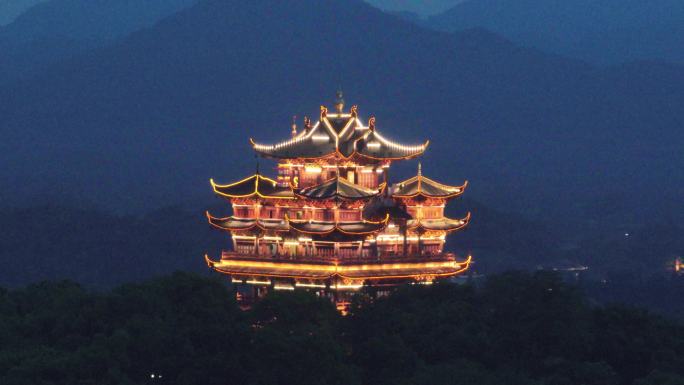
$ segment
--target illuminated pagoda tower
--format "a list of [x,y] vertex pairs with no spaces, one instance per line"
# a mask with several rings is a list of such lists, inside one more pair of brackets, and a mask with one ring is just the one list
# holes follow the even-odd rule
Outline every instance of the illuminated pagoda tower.
[[251,140],[254,151],[261,156],[277,160],[278,176],[273,179],[257,173],[230,184],[211,183],[215,193],[229,201],[232,206],[232,216],[221,218],[207,214],[210,225],[229,233],[232,239],[232,250],[222,252],[220,259],[214,260],[205,255],[207,265],[216,271],[230,276],[234,284],[254,286],[244,294],[252,299],[272,290],[292,290],[304,288],[335,299],[338,303],[344,303],[352,292],[367,286],[382,288],[410,282],[428,284],[439,278],[453,276],[463,272],[469,267],[470,257],[461,259],[443,250],[446,236],[451,232],[464,228],[470,220],[470,214],[458,220],[444,217],[444,208],[447,201],[462,194],[467,185],[449,186],[423,176],[419,165],[417,175],[405,181],[388,185],[388,170],[392,162],[418,157],[426,150],[428,143],[406,146],[387,140],[376,128],[374,116],[364,126],[354,105],[345,113],[341,92],[337,95],[334,114],[322,105],[319,120],[313,124],[305,117],[303,129],[299,133],[293,122],[291,138],[275,145],[259,144]]

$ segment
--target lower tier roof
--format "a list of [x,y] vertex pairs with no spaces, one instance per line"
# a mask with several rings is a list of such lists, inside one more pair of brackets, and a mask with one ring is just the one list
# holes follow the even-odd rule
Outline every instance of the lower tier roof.
[[219,229],[232,231],[239,230],[250,230],[254,228],[259,228],[263,230],[284,231],[289,231],[290,227],[288,223],[283,219],[261,219],[239,218],[233,217],[235,216],[220,218],[214,217],[208,212],[206,212],[207,217],[210,224],[211,225]]
[[471,217],[470,212],[465,217],[461,219],[441,218],[435,219],[431,219],[409,220],[407,224],[409,228],[418,228],[425,230],[448,231],[448,232],[458,230],[467,226],[469,222]]
[[349,263],[319,263],[278,259],[274,258],[223,258],[218,261],[214,261],[205,256],[206,261],[209,267],[218,272],[236,276],[294,278],[316,280],[321,280],[336,277],[351,279],[385,279],[431,277],[439,277],[455,275],[467,270],[471,262],[471,257],[464,261],[459,262],[454,259],[445,255],[444,258],[438,259],[433,258],[428,260],[413,259],[404,261]]
[[389,218],[387,215],[382,221],[375,222],[367,221],[336,222],[305,220],[292,220],[287,217],[284,219],[257,219],[229,217],[221,218],[214,217],[206,211],[206,213],[209,223],[213,226],[219,229],[231,231],[240,230],[249,230],[255,228],[259,228],[263,230],[285,231],[294,230],[301,233],[312,234],[322,234],[326,235],[335,232],[350,235],[360,235],[374,233],[384,229],[388,222]]

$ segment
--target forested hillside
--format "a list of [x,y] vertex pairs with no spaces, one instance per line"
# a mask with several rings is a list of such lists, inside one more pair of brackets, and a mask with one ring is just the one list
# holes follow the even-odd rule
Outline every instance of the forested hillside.
[[437,283],[431,287],[408,287],[373,303],[362,301],[355,304],[350,315],[342,318],[329,301],[304,292],[272,294],[246,313],[239,310],[229,289],[219,282],[181,273],[140,284],[123,286],[107,292],[95,293],[69,282],[47,282],[16,290],[0,290],[0,381],[3,385],[144,384],[210,385],[215,384],[367,384],[371,385],[425,384],[612,385],[674,385],[684,383],[684,337],[681,324],[632,308],[591,306],[577,290],[560,282],[554,275],[510,273],[490,278],[482,288]]

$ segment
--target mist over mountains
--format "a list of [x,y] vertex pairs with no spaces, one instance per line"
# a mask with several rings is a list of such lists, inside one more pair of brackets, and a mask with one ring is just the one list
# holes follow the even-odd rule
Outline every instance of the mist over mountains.
[[425,16],[437,14],[445,11],[464,0],[366,0],[366,2],[384,11],[392,13],[395,12],[403,12],[412,13],[419,16]]
[[479,27],[498,33],[518,44],[569,56],[604,65],[639,60],[660,60],[684,63],[684,2],[675,0],[467,0],[438,15],[433,15],[423,22],[425,26],[450,31],[456,31]]
[[[21,78],[28,78],[44,70],[64,62],[68,62],[80,54],[88,50],[105,46],[137,30],[152,26],[160,19],[195,3],[197,0],[148,0],[144,1],[122,0],[52,0],[43,2],[27,1],[21,4],[28,9],[9,24],[0,28],[0,71],[0,85]],[[7,13],[0,9],[0,15]]]
[[28,9],[34,5],[47,0],[5,0],[0,3],[0,26],[5,25],[10,23],[17,17],[23,13]]

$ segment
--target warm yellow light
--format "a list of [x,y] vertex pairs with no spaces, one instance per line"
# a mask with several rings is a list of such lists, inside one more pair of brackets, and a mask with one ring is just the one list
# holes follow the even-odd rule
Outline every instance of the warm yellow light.
[[311,288],[325,288],[327,287],[323,284],[306,283],[302,283],[298,282],[294,285],[298,287]]
[[357,290],[363,287],[363,285],[361,284],[336,284],[334,287],[334,289],[339,290]]
[[[336,276],[343,278],[355,278],[345,274],[363,272],[367,273],[366,279],[408,278],[415,277],[417,274],[408,274],[400,270],[417,269],[445,268],[451,271],[429,274],[434,277],[451,276],[460,273],[468,269],[472,260],[471,255],[464,262],[449,261],[408,263],[344,265],[340,266],[336,264],[332,265],[297,263],[247,260],[240,260],[222,259],[218,261],[213,261],[205,254],[205,260],[209,267],[228,274],[241,274],[230,269],[253,268],[265,270],[274,270],[278,272],[256,273],[260,275],[264,275],[299,278],[307,278],[295,273],[299,271],[320,272],[320,278]],[[260,284],[270,284],[270,281],[256,281],[252,280],[245,283]]]
[[263,236],[262,239],[265,240],[270,240],[281,241],[282,239],[281,237],[275,236]]
[[270,285],[272,281],[268,280],[264,281],[254,280],[248,280],[244,283],[255,285]]
[[293,286],[275,285],[274,284],[274,289],[277,290],[287,290],[291,291],[295,289],[294,288]]
[[223,259],[215,263],[215,267],[220,269],[233,267],[254,268],[261,268],[277,270],[306,270],[323,272],[343,275],[344,273],[351,272],[369,270],[396,270],[422,268],[460,268],[469,264],[471,260],[470,256],[466,261],[460,263],[456,261],[416,262],[391,263],[379,264],[338,265],[330,265],[298,263],[278,262],[250,260],[241,260]]
[[[397,143],[392,142],[385,138],[376,131],[375,132],[375,137],[381,142],[387,146],[391,148],[398,149],[410,152],[421,152],[425,150],[429,143],[429,141],[421,145],[407,146],[401,145]],[[369,143],[369,145],[373,143]]]
[[323,170],[322,169],[320,166],[316,165],[306,165],[305,168],[305,172],[310,173],[319,173]]

